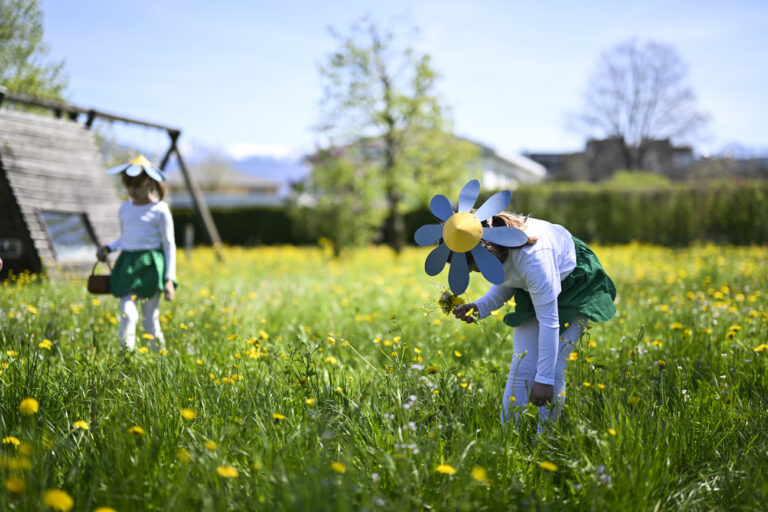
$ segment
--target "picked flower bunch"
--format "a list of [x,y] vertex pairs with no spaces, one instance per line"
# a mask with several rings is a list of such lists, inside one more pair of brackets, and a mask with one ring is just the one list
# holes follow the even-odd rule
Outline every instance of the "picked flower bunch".
[[458,296],[453,294],[450,290],[444,289],[441,294],[440,298],[438,299],[438,303],[441,308],[442,312],[447,315],[453,312],[455,308],[465,303],[464,299]]

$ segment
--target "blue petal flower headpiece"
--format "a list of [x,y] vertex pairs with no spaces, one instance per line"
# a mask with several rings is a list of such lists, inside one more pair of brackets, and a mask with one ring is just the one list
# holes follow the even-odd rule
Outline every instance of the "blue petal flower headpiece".
[[143,172],[156,181],[161,182],[165,180],[164,172],[160,169],[153,166],[151,164],[143,155],[140,155],[126,164],[122,164],[107,170],[107,174],[113,175],[124,172],[129,176],[134,177],[139,175]]
[[453,253],[448,282],[452,292],[457,295],[462,294],[467,288],[469,281],[469,271],[466,254],[470,251],[479,270],[488,281],[494,284],[504,283],[505,276],[502,264],[496,257],[480,244],[481,240],[508,247],[517,247],[523,245],[528,241],[528,237],[522,230],[512,227],[483,227],[482,222],[503,211],[511,200],[511,192],[502,191],[495,194],[473,213],[470,212],[479,196],[480,185],[478,180],[471,180],[462,189],[459,196],[458,212],[454,212],[447,197],[440,194],[434,196],[430,203],[431,212],[444,223],[423,225],[417,230],[414,237],[417,244],[424,246],[443,240],[428,256],[425,263],[425,270],[428,275],[435,276],[442,271],[449,257]]

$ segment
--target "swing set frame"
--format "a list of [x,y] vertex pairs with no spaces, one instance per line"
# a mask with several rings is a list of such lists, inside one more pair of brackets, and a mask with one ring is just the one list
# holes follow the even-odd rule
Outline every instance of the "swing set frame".
[[222,244],[220,236],[200,189],[190,174],[178,147],[178,141],[181,134],[180,129],[153,122],[132,118],[57,100],[52,100],[8,91],[0,86],[0,105],[5,102],[41,108],[52,111],[55,117],[60,119],[65,116],[73,122],[78,122],[81,116],[86,116],[81,123],[89,131],[97,117],[110,121],[156,129],[166,132],[170,139],[170,144],[158,166],[162,171],[166,167],[171,156],[175,155],[186,185],[192,199],[194,207],[201,220],[209,240],[215,250],[218,260],[222,260]]

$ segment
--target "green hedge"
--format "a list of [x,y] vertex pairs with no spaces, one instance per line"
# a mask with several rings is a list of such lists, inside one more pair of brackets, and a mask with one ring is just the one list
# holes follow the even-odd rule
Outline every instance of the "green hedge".
[[[629,186],[615,183],[601,184],[578,183],[558,184],[550,183],[526,186],[514,191],[510,210],[564,225],[576,236],[586,241],[610,244],[637,241],[670,246],[684,246],[700,240],[735,245],[768,244],[768,181],[721,181],[663,185]],[[317,240],[292,218],[287,207],[252,207],[247,208],[211,211],[223,241],[231,245],[313,244]],[[202,226],[193,211],[174,209],[177,244],[183,244],[184,226],[190,222],[194,223],[196,243],[206,242]],[[406,214],[405,221],[410,241],[417,228],[436,220],[426,207]],[[476,204],[480,204],[491,194],[484,194]]]
[[588,241],[607,243],[625,243],[633,240],[671,246],[688,245],[696,241],[709,241],[741,245],[768,243],[768,181],[719,182],[688,183],[643,187],[632,187],[608,185],[573,184],[569,186],[534,186],[522,187],[513,193],[511,209],[564,225],[576,236]]
[[[249,207],[229,209],[215,209],[210,212],[224,244],[251,246],[256,245],[311,244],[317,241],[294,223],[287,207]],[[184,245],[185,226],[191,222],[194,226],[195,240],[196,244],[209,242],[201,221],[194,210],[188,209],[173,209],[176,242],[179,247]]]

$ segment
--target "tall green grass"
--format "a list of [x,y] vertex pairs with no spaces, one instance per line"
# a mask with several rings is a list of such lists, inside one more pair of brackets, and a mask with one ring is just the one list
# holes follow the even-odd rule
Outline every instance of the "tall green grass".
[[[768,493],[768,390],[767,371],[768,344],[768,252],[763,248],[699,247],[677,250],[631,245],[595,249],[618,287],[618,315],[608,323],[590,326],[566,371],[568,394],[563,417],[537,436],[534,410],[527,410],[518,429],[501,426],[498,413],[512,352],[512,332],[500,320],[504,310],[477,325],[466,325],[442,314],[436,303],[445,276],[433,280],[422,273],[425,250],[409,250],[398,258],[383,248],[359,250],[336,262],[319,250],[290,248],[228,249],[223,265],[207,250],[195,250],[190,260],[180,253],[178,300],[160,304],[168,353],[120,353],[117,341],[117,300],[87,295],[82,279],[23,277],[3,285],[0,292],[0,433],[5,441],[0,447],[0,510],[40,510],[46,490],[61,489],[74,499],[74,511],[107,506],[120,510],[546,510],[550,509],[629,510],[762,510]],[[18,406],[28,396],[38,400],[39,412],[24,416]],[[474,275],[467,298],[480,295],[488,284]],[[184,419],[182,409],[194,411],[194,419]]]

